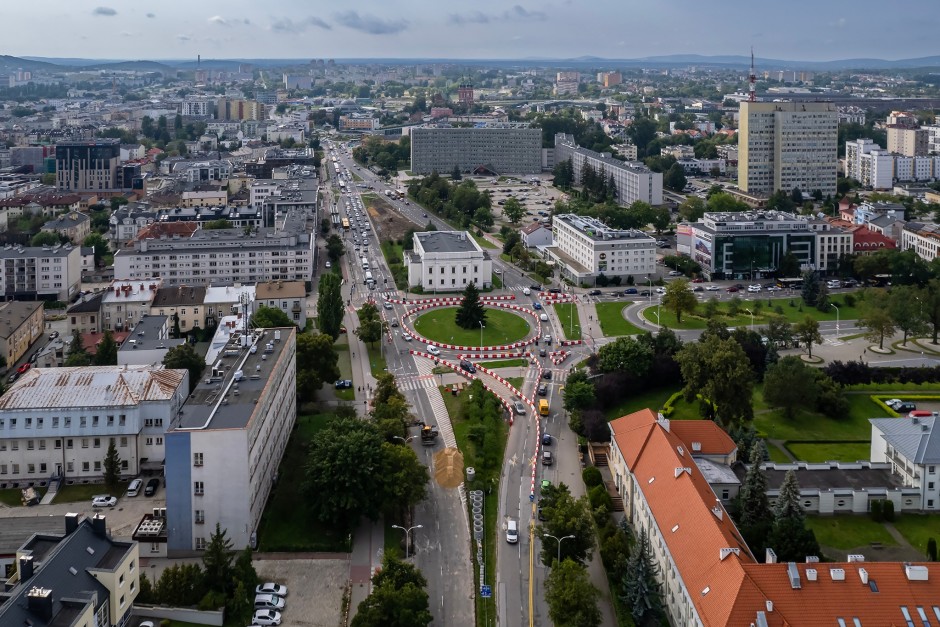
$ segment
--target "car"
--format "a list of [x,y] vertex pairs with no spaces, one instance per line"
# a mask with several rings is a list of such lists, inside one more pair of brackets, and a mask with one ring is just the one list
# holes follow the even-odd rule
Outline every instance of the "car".
[[547,314],[543,313],[539,315],[539,317],[542,322],[546,322],[548,321],[548,317]]
[[255,594],[273,594],[282,597],[286,597],[288,594],[288,588],[284,585],[272,582],[267,582],[262,584],[257,585],[255,589]]
[[718,291],[720,290],[720,286],[714,284],[710,284],[705,286],[705,290],[708,291]]
[[628,288],[623,291],[624,295],[636,295],[639,293],[638,292],[637,288]]
[[643,290],[639,292],[639,294],[640,296],[647,297],[651,296],[652,292],[649,290]]
[[699,285],[700,286],[696,286],[691,290],[694,292],[703,292],[704,290],[704,288],[703,287]]
[[668,276],[673,277],[679,277],[684,275],[681,271],[673,270],[668,273]]
[[731,286],[726,289],[726,292],[731,293],[735,293],[740,291],[741,290],[737,287],[735,286]]
[[254,607],[257,609],[262,609],[283,610],[286,604],[285,599],[277,595],[269,594],[256,594],[254,602]]
[[142,480],[138,478],[134,478],[129,485],[125,496],[134,497],[138,496],[140,490],[143,484]]
[[691,280],[692,283],[704,283],[704,279],[700,277]]
[[541,291],[542,289],[542,285],[538,284],[532,284],[529,286],[531,290],[537,291]]
[[547,396],[547,392],[548,390],[547,385],[543,384],[539,384],[537,391],[538,396]]
[[460,368],[471,374],[476,374],[476,368],[470,361],[466,360],[461,360],[459,363]]
[[761,292],[762,288],[760,285],[755,284],[753,285],[749,285],[747,288],[747,292],[752,293],[757,293]]
[[395,328],[399,327],[399,321],[395,319],[394,319],[390,322],[390,326],[393,328]]
[[281,625],[281,613],[275,610],[269,609],[259,609],[254,614],[252,618],[252,624],[261,626],[262,627]]
[[559,288],[552,288],[548,290],[549,293],[554,294],[560,294],[562,290]]
[[543,371],[542,378],[546,380],[551,380],[552,378],[552,371],[548,369],[547,369]]
[[513,519],[507,519],[506,539],[509,544],[514,544],[518,542],[518,522]]
[[912,411],[916,410],[916,405],[912,402],[902,402],[893,408],[897,413],[901,414]]
[[539,348],[539,356],[542,357],[546,357],[547,355],[547,350],[544,348]]
[[29,360],[29,364],[33,364],[37,361],[38,357],[38,353],[34,353],[30,356]]
[[543,337],[543,341],[547,344],[551,344],[552,340],[552,335],[550,334],[545,334]]
[[339,332],[341,333],[339,334],[345,334],[348,332],[346,327],[344,326],[340,326]]
[[894,398],[895,399],[891,399],[884,401],[885,405],[893,409],[904,402],[900,399]]
[[330,267],[331,269],[332,265],[330,261],[326,261],[324,265],[325,265],[325,268],[329,269]]
[[765,291],[771,292],[775,292],[780,291],[783,289],[775,285],[771,286],[767,287],[766,286]]
[[393,309],[393,306],[391,302],[387,301],[386,300],[383,304],[383,308],[387,310],[389,310]]
[[403,340],[407,342],[412,340],[412,336],[410,334],[406,332],[402,332],[401,336]]
[[92,503],[92,507],[98,508],[107,507],[114,507],[117,503],[117,498],[109,495],[99,495],[93,497]]
[[588,295],[593,296],[598,296],[602,294],[601,290],[595,289],[588,291]]
[[49,338],[50,340],[54,340],[58,338],[60,334],[59,333],[58,331],[54,331],[50,334]]
[[[160,485],[160,480],[157,478],[152,478],[147,481],[144,491],[144,496],[148,497],[155,495]],[[351,387],[351,380],[346,382],[350,384],[349,387]]]
[[661,295],[665,295],[667,290],[663,287],[656,287],[655,290],[654,290],[656,294]]
[[422,216],[423,218],[427,218],[428,216],[428,214],[427,213],[423,213]]
[[548,489],[552,488],[552,484],[550,480],[544,479],[543,479],[540,484],[540,488],[543,492]]
[[436,346],[432,345],[428,345],[427,348],[427,352],[432,355],[437,356],[439,356],[441,353],[440,349]]
[[516,401],[514,404],[514,408],[517,415],[525,415],[526,411],[526,405],[521,401]]
[[855,279],[846,279],[843,283],[843,287],[849,288],[850,287],[855,287],[859,284],[858,283]]
[[828,288],[833,289],[837,289],[842,287],[842,285],[841,281],[837,280],[831,280],[826,283],[826,284]]
[[537,301],[533,303],[533,308],[536,310],[541,310],[542,308],[542,306],[540,302]]
[[542,456],[542,464],[545,466],[549,466],[553,464],[553,456],[551,451],[543,451]]
[[8,382],[11,383],[15,382],[19,376],[19,374],[15,372],[8,377]]
[[542,435],[542,439],[541,441],[543,446],[550,446],[552,443],[552,436],[549,434],[545,433]]
[[29,370],[32,366],[31,364],[27,362],[20,365],[17,369],[17,373],[19,374],[23,374]]
[[526,286],[523,290],[523,294],[528,296],[529,295],[531,294],[531,289],[527,287]]

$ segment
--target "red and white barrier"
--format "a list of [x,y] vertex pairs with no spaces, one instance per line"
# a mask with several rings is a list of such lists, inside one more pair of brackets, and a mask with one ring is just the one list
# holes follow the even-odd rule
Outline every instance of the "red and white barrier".
[[562,350],[560,351],[554,351],[548,354],[550,359],[554,365],[558,365],[564,361],[571,353],[567,351]]

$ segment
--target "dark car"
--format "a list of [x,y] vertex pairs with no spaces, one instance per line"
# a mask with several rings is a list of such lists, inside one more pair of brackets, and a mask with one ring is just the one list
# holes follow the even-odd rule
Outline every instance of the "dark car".
[[540,291],[542,290],[542,285],[538,284],[531,284],[530,287],[531,290]]
[[160,480],[157,478],[152,478],[147,481],[144,492],[144,496],[148,496],[147,497],[155,495],[160,485]]
[[552,378],[552,371],[550,370],[545,370],[542,375],[543,379],[547,380],[551,380]]
[[549,434],[545,433],[542,437],[542,445],[544,446],[548,446],[552,444],[552,436]]
[[471,374],[475,374],[476,370],[475,366],[470,362],[466,360],[461,360],[459,366],[464,370]]
[[640,296],[648,297],[651,296],[651,292],[648,290],[644,290],[639,293]]
[[917,410],[916,409],[916,405],[912,402],[903,402],[894,406],[894,410],[899,414]]
[[547,396],[547,392],[548,390],[547,386],[544,384],[540,384],[538,388],[537,392],[539,396]]
[[602,294],[601,290],[595,289],[588,291],[588,295],[593,296],[598,296]]
[[554,294],[560,294],[562,290],[559,288],[552,288],[548,290],[548,292]]
[[741,291],[739,290],[741,289],[736,286],[730,286],[725,290],[729,293],[733,293]]
[[626,288],[628,289],[624,290],[624,295],[637,295],[639,291],[635,288]]

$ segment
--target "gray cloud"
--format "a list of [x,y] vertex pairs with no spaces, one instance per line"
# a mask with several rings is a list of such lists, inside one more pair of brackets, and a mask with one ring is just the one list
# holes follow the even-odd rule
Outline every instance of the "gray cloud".
[[315,27],[327,30],[332,30],[331,25],[319,18],[311,16],[298,21],[295,21],[289,18],[283,18],[275,20],[270,27],[272,31],[290,34],[298,34],[307,30],[311,27]]
[[364,14],[360,15],[356,10],[347,11],[335,15],[336,21],[348,28],[370,34],[380,35],[389,34],[394,34],[405,30],[408,26],[406,21],[402,20],[387,20],[368,14]]
[[480,24],[485,24],[490,22],[492,18],[484,13],[478,11],[474,11],[469,13],[461,15],[462,14],[452,14],[448,17],[452,23],[461,25],[464,24],[471,24],[475,23]]
[[180,34],[176,36],[176,39],[181,42],[188,42],[192,40],[192,37],[189,36],[184,34]]
[[515,18],[519,19],[530,20],[544,21],[547,17],[546,13],[539,11],[530,11],[517,4],[503,14],[506,19],[511,19]]
[[452,14],[448,17],[450,22],[457,25],[476,24],[486,24],[503,21],[545,21],[547,18],[547,14],[540,11],[531,11],[526,9],[520,5],[516,4],[509,9],[501,13],[495,14],[485,14],[478,11],[474,11],[463,14]]
[[154,13],[147,13],[146,16],[148,18],[154,18],[156,17]]
[[211,16],[207,21],[211,24],[228,27],[230,23],[226,19],[219,15]]
[[93,15],[100,16],[113,16],[117,14],[117,12],[115,9],[108,7],[96,7],[92,12]]

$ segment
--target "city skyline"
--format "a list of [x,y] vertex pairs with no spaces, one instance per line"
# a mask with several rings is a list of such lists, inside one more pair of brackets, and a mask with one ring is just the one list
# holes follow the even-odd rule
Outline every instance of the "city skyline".
[[[804,61],[822,61],[860,57],[890,59],[915,58],[934,54],[932,21],[910,18],[929,9],[923,0],[903,0],[887,12],[872,0],[813,3],[803,0],[757,9],[742,0],[728,0],[717,10],[702,11],[701,5],[685,0],[654,3],[599,1],[583,5],[570,0],[541,3],[522,1],[512,4],[483,0],[471,6],[448,1],[428,5],[412,0],[396,2],[393,9],[375,0],[354,0],[336,8],[315,7],[302,0],[281,0],[261,6],[244,0],[210,0],[196,4],[168,0],[157,6],[137,6],[111,0],[75,0],[6,6],[8,28],[2,53],[14,56],[73,57],[104,59],[256,58],[422,58],[475,59],[577,58],[585,55],[621,60],[672,54],[743,55],[753,44],[760,57]],[[37,40],[35,28],[14,28],[16,23],[41,24],[42,38]],[[61,5],[62,10],[50,20],[49,5]]]

